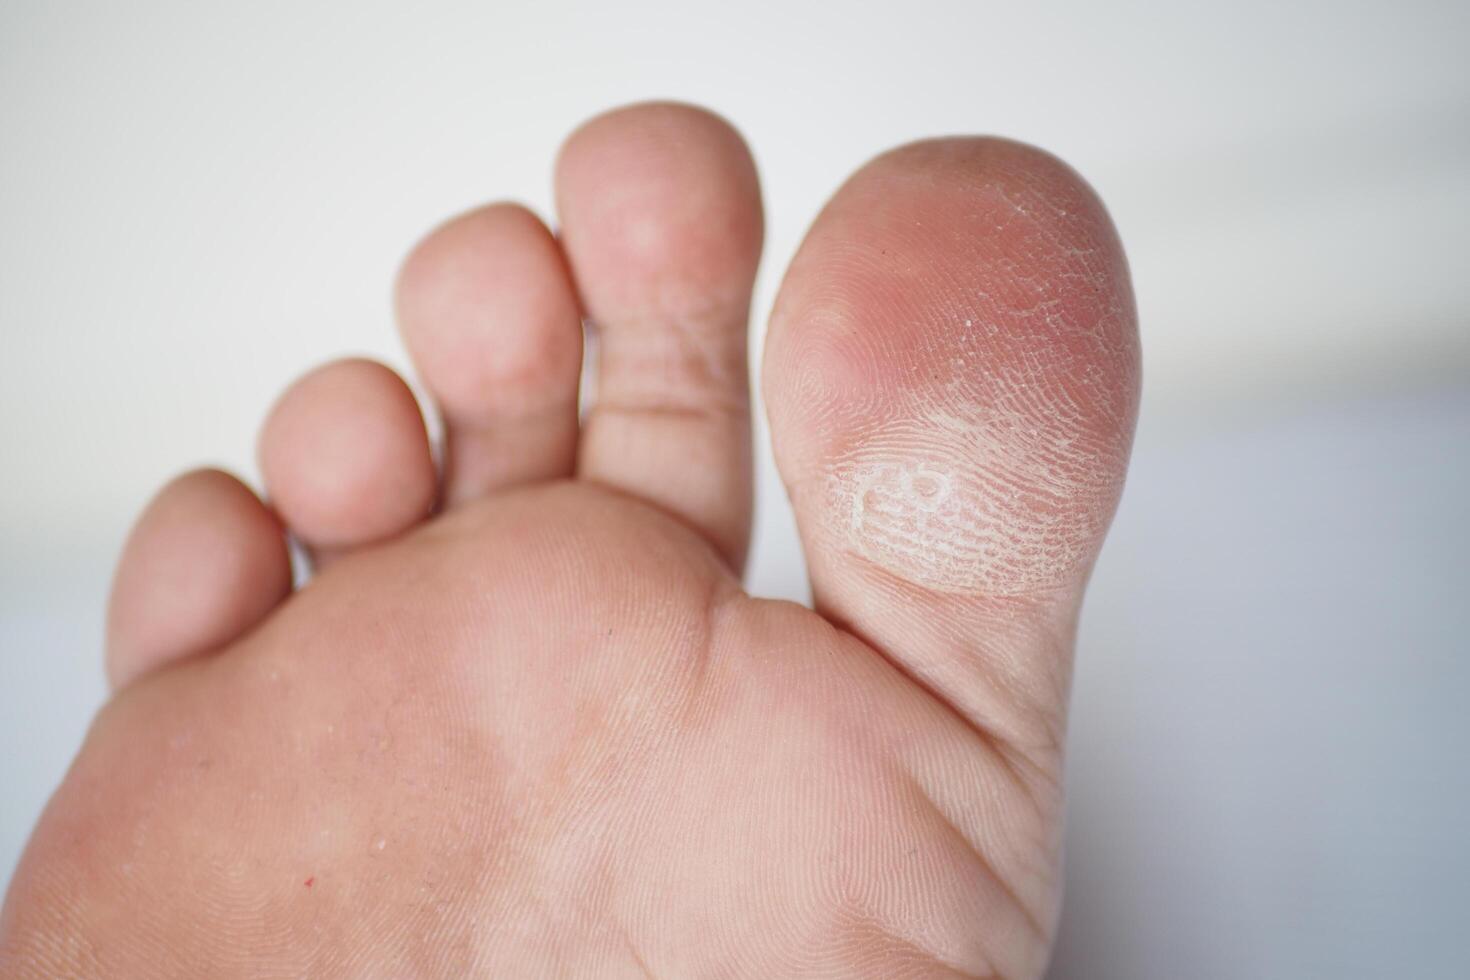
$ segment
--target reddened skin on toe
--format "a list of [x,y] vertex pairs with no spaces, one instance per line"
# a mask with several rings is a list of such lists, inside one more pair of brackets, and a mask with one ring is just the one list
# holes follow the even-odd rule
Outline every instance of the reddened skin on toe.
[[994,139],[967,138],[919,142],[880,156],[851,179],[823,212],[793,265],[775,309],[765,377],[777,453],[816,561],[861,562],[922,590],[956,595],[1031,596],[1080,590],[1117,502],[1130,446],[1140,380],[1135,318],[1126,262],[1111,223],[1092,191],[1062,162],[1030,147]]
[[1140,370],[1133,296],[1120,242],[1096,194],[1069,167],[1038,149],[991,138],[949,138],[915,143],[884,154],[857,172],[824,208],[794,260],[776,302],[764,363],[764,386],[777,462],[796,511],[819,611],[881,650],[1039,777],[1031,782],[1050,795],[1058,766],[1073,643],[1083,590],[1121,493],[1137,408]]

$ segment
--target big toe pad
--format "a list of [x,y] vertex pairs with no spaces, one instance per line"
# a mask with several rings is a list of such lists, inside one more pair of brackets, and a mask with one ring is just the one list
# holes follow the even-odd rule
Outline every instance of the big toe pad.
[[851,563],[927,592],[975,596],[1076,595],[1098,550],[1121,488],[1136,410],[1139,374],[1134,309],[1125,260],[1111,223],[1091,190],[1066,165],[1030,147],[992,139],[946,139],[914,144],[877,158],[849,181],[820,216],[792,267],[774,313],[765,380],[777,455],[797,507],[819,591],[833,564]]

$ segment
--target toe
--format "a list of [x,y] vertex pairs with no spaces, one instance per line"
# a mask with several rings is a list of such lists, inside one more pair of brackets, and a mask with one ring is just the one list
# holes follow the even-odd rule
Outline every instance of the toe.
[[254,493],[229,474],[208,469],[191,472],[170,482],[151,502],[131,532],[116,571],[107,616],[107,671],[113,687],[121,687],[141,675],[177,659],[220,647],[252,627],[284,598],[291,588],[291,570],[282,527]]
[[275,509],[319,564],[354,547],[390,537],[421,521],[431,511],[436,491],[436,479],[423,421],[410,389],[390,368],[364,359],[346,359],[320,367],[294,383],[274,406],[260,434],[259,457],[268,493]]
[[437,402],[444,419],[443,494],[448,505],[510,485],[572,475],[577,435],[577,388],[582,356],[582,327],[577,301],[561,249],[545,226],[525,208],[502,203],[467,213],[434,230],[408,257],[398,279],[397,299],[400,327],[419,374]]
[[563,238],[584,310],[596,332],[598,364],[594,400],[584,420],[578,474],[652,501],[702,530],[737,569],[743,561],[750,527],[751,483],[748,376],[746,349],[750,295],[762,239],[762,215],[754,164],[740,136],[724,121],[703,110],[670,103],[625,108],[594,119],[574,134],[562,150],[557,169],[557,198],[564,227]]
[[1125,261],[1108,217],[1090,189],[1066,166],[1040,151],[994,139],[950,139],[915,144],[877,158],[847,183],[816,222],[784,283],[773,317],[764,380],[779,465],[796,507],[819,606],[877,646],[972,720],[1016,745],[1048,754],[1057,744],[1074,624],[1084,583],[1116,504],[1130,446],[1139,381],[1135,318]]

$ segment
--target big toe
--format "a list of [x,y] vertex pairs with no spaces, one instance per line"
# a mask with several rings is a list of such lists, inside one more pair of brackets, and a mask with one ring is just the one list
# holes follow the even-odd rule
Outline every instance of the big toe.
[[1124,256],[1111,223],[1091,189],[1063,163],[1033,148],[995,139],[957,138],[912,144],[874,159],[842,188],[815,223],[786,278],[773,317],[764,380],[778,462],[797,510],[819,608],[875,645],[973,721],[1025,748],[1055,748],[1077,605],[1122,487],[1136,410],[1139,370],[1134,307]]

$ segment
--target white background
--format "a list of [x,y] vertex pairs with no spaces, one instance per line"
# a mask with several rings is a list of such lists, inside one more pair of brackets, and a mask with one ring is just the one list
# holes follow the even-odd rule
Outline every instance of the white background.
[[[550,163],[561,136],[587,115],[626,101],[668,96],[711,105],[745,131],[763,171],[769,220],[755,338],[782,269],[819,205],[851,168],[890,144],[940,132],[994,132],[1042,144],[1077,165],[1108,201],[1132,258],[1146,346],[1145,412],[1132,480],[1084,620],[1072,740],[1069,890],[1054,978],[1453,977],[1464,967],[1470,879],[1466,610],[1470,425],[1470,6],[1462,3],[826,3],[373,4],[365,2],[76,4],[0,4],[0,881],[103,696],[99,659],[102,604],[111,562],[133,513],[171,472],[209,461],[252,475],[253,426],[281,385],[318,358],[358,351],[403,364],[387,305],[392,270],[415,236],[446,215],[487,198],[513,196],[547,212]],[[764,448],[752,591],[801,598],[805,588],[790,520]]]

